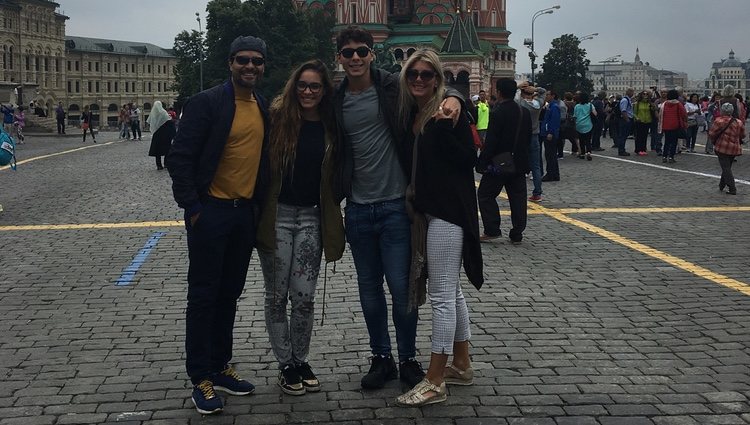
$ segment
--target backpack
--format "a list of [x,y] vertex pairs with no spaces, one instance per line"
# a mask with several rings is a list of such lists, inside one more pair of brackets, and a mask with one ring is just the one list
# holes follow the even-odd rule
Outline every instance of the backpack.
[[8,133],[1,129],[0,130],[0,166],[9,166],[14,170],[16,169],[15,143]]

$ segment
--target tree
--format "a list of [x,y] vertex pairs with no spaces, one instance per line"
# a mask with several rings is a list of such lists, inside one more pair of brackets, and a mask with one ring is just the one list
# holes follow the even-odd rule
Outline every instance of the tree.
[[[294,67],[308,59],[319,58],[331,66],[334,56],[331,29],[334,24],[333,18],[318,10],[297,9],[291,0],[210,0],[207,6],[206,31],[206,51],[204,67],[204,87],[208,88],[222,83],[229,75],[227,58],[231,42],[239,35],[252,35],[264,39],[267,44],[267,62],[263,80],[258,88],[259,92],[267,97],[271,98],[280,92]],[[178,85],[181,97],[186,97],[196,93],[193,85]],[[191,81],[191,68],[186,66],[175,71],[184,73],[177,79]],[[177,53],[177,38],[174,52]]]
[[174,87],[178,94],[177,103],[180,104],[184,102],[188,96],[198,92],[200,88],[200,69],[201,51],[205,52],[205,47],[200,32],[194,30],[190,32],[184,30],[175,37],[174,48],[175,55],[178,59],[177,63],[174,70],[175,76],[175,82]]
[[590,94],[593,90],[593,83],[585,76],[590,62],[586,57],[586,50],[580,48],[580,40],[572,34],[565,34],[553,40],[551,49],[544,57],[544,62],[542,66],[543,72],[538,75],[536,81],[541,86],[554,89],[558,93],[581,91]]

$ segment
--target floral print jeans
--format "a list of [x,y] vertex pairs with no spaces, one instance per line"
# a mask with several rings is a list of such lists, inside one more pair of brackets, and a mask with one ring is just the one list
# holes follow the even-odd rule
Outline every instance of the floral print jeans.
[[[265,321],[272,349],[279,363],[279,368],[306,363],[314,320],[314,297],[320,268],[322,252],[320,213],[319,207],[301,207],[278,203],[275,228],[276,238],[276,253],[258,252],[265,281]],[[287,298],[291,303],[291,313],[287,315]]]

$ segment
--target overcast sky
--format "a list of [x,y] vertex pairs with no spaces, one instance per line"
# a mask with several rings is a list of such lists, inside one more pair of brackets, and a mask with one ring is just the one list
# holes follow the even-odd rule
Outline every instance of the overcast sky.
[[[687,72],[691,80],[707,78],[712,63],[726,57],[730,49],[734,49],[738,58],[744,61],[750,56],[750,46],[747,26],[750,9],[750,0],[713,0],[709,2],[692,0],[507,0],[508,13],[507,18],[511,47],[518,50],[517,73],[530,72],[528,49],[523,46],[523,39],[531,36],[531,19],[535,11],[559,4],[561,8],[552,14],[538,17],[535,27],[535,41],[540,60],[546,52],[552,39],[564,33],[572,33],[578,36],[599,32],[599,37],[583,42],[582,46],[588,51],[588,58],[594,63],[620,53],[624,60],[633,61],[636,47],[640,47],[641,59],[654,67]],[[71,18],[67,23],[67,34],[72,35],[148,42],[167,48],[172,47],[175,35],[183,29],[198,29],[194,12],[200,12],[205,26],[205,10],[208,0],[129,0],[125,2],[85,0],[57,0],[63,13]]]

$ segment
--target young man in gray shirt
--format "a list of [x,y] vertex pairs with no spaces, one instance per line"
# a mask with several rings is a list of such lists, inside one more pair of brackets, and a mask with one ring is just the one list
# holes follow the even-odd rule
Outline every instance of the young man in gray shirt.
[[[360,300],[368,331],[373,358],[369,371],[361,380],[362,387],[368,389],[382,388],[386,381],[396,378],[397,368],[391,352],[391,342],[388,330],[388,314],[383,282],[385,276],[392,299],[401,380],[411,388],[425,377],[420,364],[416,359],[416,346],[417,308],[409,310],[409,274],[411,253],[410,222],[406,212],[404,196],[411,167],[411,147],[406,145],[399,136],[397,106],[399,91],[398,76],[371,66],[374,59],[372,35],[362,27],[350,26],[340,32],[337,38],[338,59],[347,74],[333,99],[338,125],[338,141],[341,147],[342,191],[347,200],[345,212],[346,237],[350,245],[357,273]],[[457,99],[449,98],[443,105],[445,110],[460,111],[461,105]]]

